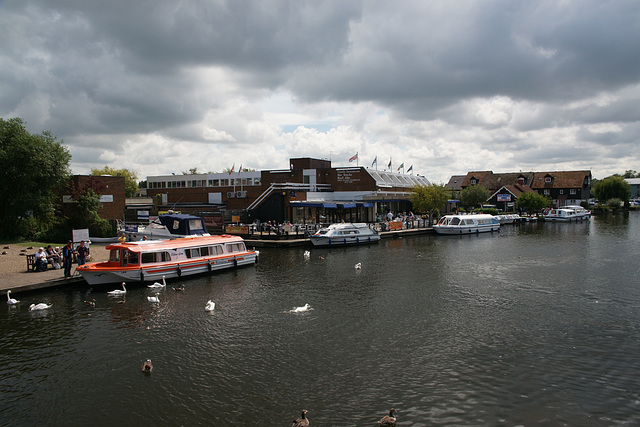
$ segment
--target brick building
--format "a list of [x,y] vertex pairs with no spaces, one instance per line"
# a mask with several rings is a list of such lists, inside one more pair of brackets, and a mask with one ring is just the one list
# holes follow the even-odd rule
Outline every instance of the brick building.
[[[88,187],[93,188],[100,196],[100,200],[102,207],[98,212],[101,218],[111,220],[123,219],[125,211],[125,178],[120,176],[104,176],[74,175],[72,178],[72,185],[77,189],[82,189]],[[62,214],[68,217],[75,204],[72,198],[72,194],[64,194],[62,197]]]
[[363,167],[345,167],[333,168],[329,160],[309,158],[295,158],[290,160],[289,169],[260,171],[207,174],[151,176],[147,177],[147,196],[155,198],[158,211],[173,209],[205,216],[209,213],[223,212],[227,221],[239,216],[241,222],[263,221],[320,222],[333,222],[341,220],[357,222],[372,222],[385,212],[408,212],[411,208],[410,198],[411,187],[418,184],[428,185],[429,181],[425,177],[376,170]]

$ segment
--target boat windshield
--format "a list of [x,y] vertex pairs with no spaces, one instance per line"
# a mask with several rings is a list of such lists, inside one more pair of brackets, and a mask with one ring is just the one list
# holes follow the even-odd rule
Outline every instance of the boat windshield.
[[321,229],[315,234],[320,235],[326,235],[329,231],[329,229],[324,228],[322,229]]
[[112,249],[110,252],[109,262],[110,261],[119,263],[120,259],[120,250],[118,249]]

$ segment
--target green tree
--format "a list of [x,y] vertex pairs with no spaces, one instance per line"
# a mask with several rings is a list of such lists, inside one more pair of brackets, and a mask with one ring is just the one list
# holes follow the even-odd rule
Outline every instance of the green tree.
[[106,166],[101,169],[91,169],[91,175],[96,176],[108,175],[109,176],[123,176],[125,179],[125,196],[130,198],[136,196],[138,192],[137,173],[128,170],[124,168],[120,169],[113,168]]
[[630,186],[623,177],[613,175],[598,182],[593,190],[596,197],[602,203],[614,198],[619,199],[627,203],[631,195],[631,191]]
[[46,131],[41,134],[32,134],[28,132],[22,119],[16,118],[5,120],[0,117],[0,197],[3,201],[0,210],[0,237],[11,237],[19,235],[25,222],[36,222],[40,231],[47,229],[55,219],[55,201],[57,197],[57,191],[65,185],[70,175],[69,163],[71,156],[63,143]]
[[535,192],[526,192],[519,195],[515,203],[521,208],[523,208],[531,212],[537,212],[547,207],[551,204],[550,200],[546,197],[534,191]]
[[472,207],[482,207],[482,204],[485,203],[490,196],[490,191],[486,188],[482,186],[478,185],[474,185],[464,188],[461,192],[461,202],[463,206]]
[[429,225],[432,221],[432,217],[435,210],[440,210],[445,207],[450,195],[450,190],[444,186],[444,184],[433,184],[429,185],[417,185],[412,188],[411,200],[414,210],[418,212],[429,212]]

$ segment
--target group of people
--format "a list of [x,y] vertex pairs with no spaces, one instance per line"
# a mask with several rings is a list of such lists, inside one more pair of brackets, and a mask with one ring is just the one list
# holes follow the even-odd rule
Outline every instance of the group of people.
[[60,247],[53,248],[51,244],[45,249],[41,246],[35,254],[35,271],[46,271],[50,267],[56,269],[64,268],[64,278],[71,277],[71,268],[73,261],[73,255],[77,254],[77,261],[79,266],[85,264],[90,253],[89,247],[82,240],[77,247],[73,248],[73,243],[70,239],[61,251]]

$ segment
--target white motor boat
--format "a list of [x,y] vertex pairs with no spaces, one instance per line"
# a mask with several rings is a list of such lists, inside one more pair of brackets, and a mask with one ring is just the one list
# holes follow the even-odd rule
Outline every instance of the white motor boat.
[[370,228],[367,224],[361,223],[338,223],[329,225],[331,226],[319,230],[309,238],[314,246],[339,246],[344,245],[367,244],[376,242],[380,240],[380,236],[377,230]]
[[500,231],[500,224],[497,218],[492,215],[486,214],[478,214],[476,215],[446,215],[439,220],[437,224],[432,227],[437,234],[451,235],[470,234],[474,233]]

